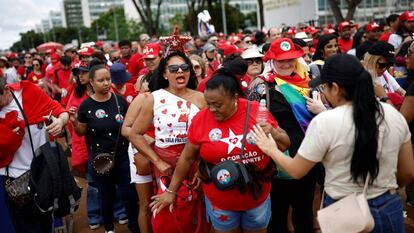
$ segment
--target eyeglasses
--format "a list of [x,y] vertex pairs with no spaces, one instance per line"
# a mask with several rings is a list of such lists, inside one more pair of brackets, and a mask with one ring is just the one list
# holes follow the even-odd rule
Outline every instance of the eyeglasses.
[[381,69],[385,69],[390,67],[391,65],[392,64],[379,62],[376,64],[378,64],[378,68]]
[[262,59],[260,58],[248,58],[250,59],[245,59],[245,60],[247,64],[248,65],[252,65],[254,63],[258,64],[262,64]]
[[190,65],[189,65],[185,63],[184,64],[178,65],[170,65],[167,67],[170,73],[177,73],[180,68],[183,72],[189,71]]

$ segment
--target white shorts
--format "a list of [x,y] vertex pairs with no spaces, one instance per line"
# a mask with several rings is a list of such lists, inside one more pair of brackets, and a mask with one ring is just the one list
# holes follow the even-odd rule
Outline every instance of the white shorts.
[[134,156],[137,152],[138,153],[137,149],[132,146],[130,142],[129,146],[128,151],[130,165],[130,169],[131,183],[141,184],[148,183],[152,182],[153,179],[151,173],[150,175],[142,176],[137,174],[137,171],[134,160]]

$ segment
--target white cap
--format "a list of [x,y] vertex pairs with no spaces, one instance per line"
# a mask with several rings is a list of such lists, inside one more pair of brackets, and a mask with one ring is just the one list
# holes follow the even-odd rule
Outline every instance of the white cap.
[[254,58],[260,58],[264,56],[263,54],[259,52],[258,48],[255,46],[253,46],[249,48],[244,51],[243,52],[241,56],[243,59]]
[[295,38],[304,40],[305,42],[309,42],[313,40],[313,39],[308,37],[308,35],[304,32],[299,32],[295,34]]

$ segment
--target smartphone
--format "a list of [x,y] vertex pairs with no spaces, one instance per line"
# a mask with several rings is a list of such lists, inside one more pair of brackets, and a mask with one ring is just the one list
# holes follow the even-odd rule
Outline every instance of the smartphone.
[[53,122],[52,115],[53,110],[51,110],[48,117],[46,124],[47,125],[49,125]]
[[319,91],[316,90],[312,91],[312,99],[316,101],[317,99],[318,101],[318,92]]

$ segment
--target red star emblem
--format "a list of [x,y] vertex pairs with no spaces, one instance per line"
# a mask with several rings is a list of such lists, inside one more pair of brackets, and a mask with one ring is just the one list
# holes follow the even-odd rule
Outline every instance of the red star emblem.
[[227,221],[228,220],[228,216],[226,215],[221,214],[219,217],[219,220],[223,222]]
[[190,36],[185,36],[179,35],[179,29],[177,25],[174,28],[173,34],[171,36],[167,37],[160,37],[160,41],[167,45],[168,45],[167,50],[165,54],[165,56],[169,56],[167,55],[172,51],[179,51],[184,53],[184,46],[187,42],[191,40],[193,38]]

